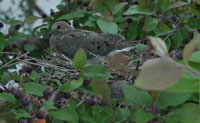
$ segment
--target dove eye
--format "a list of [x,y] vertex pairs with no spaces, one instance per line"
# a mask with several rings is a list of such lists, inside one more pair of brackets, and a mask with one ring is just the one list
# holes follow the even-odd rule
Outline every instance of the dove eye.
[[57,26],[57,29],[61,29],[61,26]]

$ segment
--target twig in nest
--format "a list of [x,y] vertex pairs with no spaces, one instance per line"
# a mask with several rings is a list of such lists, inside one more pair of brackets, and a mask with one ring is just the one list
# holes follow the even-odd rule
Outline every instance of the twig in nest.
[[53,101],[54,102],[56,98],[59,93],[59,89],[56,89],[52,94],[49,100],[47,101]]
[[[102,65],[103,63],[103,65],[106,64],[106,60],[105,62],[104,59],[99,57],[99,55],[95,55],[94,53],[90,52],[89,52],[93,57],[94,55],[94,59],[93,60],[95,60],[95,59],[100,61]],[[91,61],[92,63],[92,59]],[[96,61],[94,61],[94,62],[95,62]]]
[[25,52],[27,53],[21,55],[21,54],[15,58],[5,64],[0,67],[0,70],[6,67],[10,64],[15,61],[20,60],[20,58],[27,56],[28,53],[29,55],[29,52]]

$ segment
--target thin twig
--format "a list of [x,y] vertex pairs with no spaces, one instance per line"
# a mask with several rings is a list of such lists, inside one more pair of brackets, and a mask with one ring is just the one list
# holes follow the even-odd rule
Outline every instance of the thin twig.
[[59,93],[59,89],[56,89],[52,94],[48,101],[53,101],[54,102],[56,98]]

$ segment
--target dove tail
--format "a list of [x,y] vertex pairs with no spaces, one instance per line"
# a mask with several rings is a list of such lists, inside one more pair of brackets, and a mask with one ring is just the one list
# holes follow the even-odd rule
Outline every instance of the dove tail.
[[101,34],[101,36],[104,36],[110,39],[118,41],[125,41],[125,39],[122,35],[118,34],[110,34],[104,33],[106,34]]

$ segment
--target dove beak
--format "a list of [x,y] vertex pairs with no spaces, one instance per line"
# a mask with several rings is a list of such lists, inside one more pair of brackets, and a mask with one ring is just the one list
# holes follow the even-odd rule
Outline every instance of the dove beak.
[[52,37],[50,36],[56,31],[54,30],[50,31],[47,35],[48,37]]

